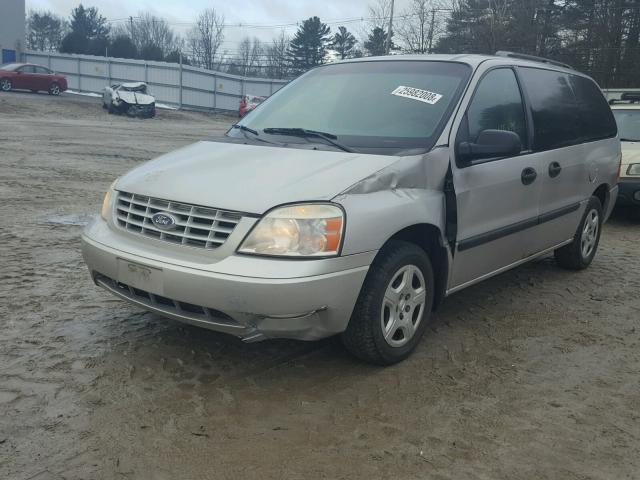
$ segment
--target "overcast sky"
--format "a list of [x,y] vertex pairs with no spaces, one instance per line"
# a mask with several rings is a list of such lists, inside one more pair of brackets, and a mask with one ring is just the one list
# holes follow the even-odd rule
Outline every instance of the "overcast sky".
[[[178,33],[184,33],[201,10],[211,7],[224,14],[227,24],[249,24],[241,27],[231,26],[227,28],[224,49],[231,51],[237,48],[238,41],[246,35],[257,37],[264,41],[269,41],[283,29],[291,36],[296,30],[295,23],[312,16],[317,15],[335,31],[341,23],[334,23],[343,20],[350,20],[344,25],[358,36],[365,31],[365,26],[360,19],[368,17],[368,4],[376,0],[192,0],[185,1],[166,0],[87,0],[82,2],[85,7],[96,6],[103,16],[116,23],[143,10],[167,19]],[[68,18],[72,9],[79,4],[80,0],[26,0],[27,10],[32,9],[49,10]],[[401,12],[409,0],[396,0],[396,11]]]

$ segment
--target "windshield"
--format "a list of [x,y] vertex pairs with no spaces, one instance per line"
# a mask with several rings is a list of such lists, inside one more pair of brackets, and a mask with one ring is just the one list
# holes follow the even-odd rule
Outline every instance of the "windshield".
[[22,64],[12,63],[8,63],[10,64],[5,64],[0,66],[0,70],[9,71],[13,71],[17,69],[18,67],[22,66]]
[[[284,137],[266,133],[264,129],[297,128],[327,133],[335,136],[340,143],[357,151],[382,154],[396,154],[404,150],[432,148],[471,73],[470,67],[461,63],[428,61],[374,61],[333,64],[314,69],[280,90],[239,123],[275,142],[283,142]],[[315,137],[298,138],[286,137],[286,143],[325,143]],[[240,128],[229,131],[228,136],[244,136]]]
[[634,141],[640,141],[640,109],[614,109],[613,113],[618,126],[619,136],[621,140]]

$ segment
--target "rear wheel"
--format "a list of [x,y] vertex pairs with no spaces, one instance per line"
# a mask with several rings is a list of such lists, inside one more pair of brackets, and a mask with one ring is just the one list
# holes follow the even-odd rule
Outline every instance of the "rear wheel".
[[423,250],[414,244],[402,241],[390,241],[379,253],[369,270],[347,329],[342,335],[343,343],[352,354],[365,361],[380,365],[390,365],[398,362],[409,356],[416,346],[424,333],[431,314],[434,295],[433,271],[429,258]]
[[57,83],[53,82],[49,87],[48,92],[50,95],[54,95],[56,96],[60,94],[60,87]]
[[592,262],[597,250],[599,243],[603,218],[602,207],[600,200],[596,197],[591,197],[589,201],[583,218],[579,225],[573,240],[570,244],[556,250],[554,253],[557,263],[564,268],[574,270],[581,270],[587,268]]
[[13,87],[12,82],[10,79],[4,78],[5,79],[0,79],[0,90],[6,92],[11,91]]

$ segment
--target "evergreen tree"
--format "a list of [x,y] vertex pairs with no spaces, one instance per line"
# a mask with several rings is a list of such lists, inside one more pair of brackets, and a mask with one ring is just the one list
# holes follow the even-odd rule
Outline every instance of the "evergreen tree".
[[119,58],[137,58],[138,53],[135,45],[129,36],[122,34],[120,34],[113,39],[109,47],[109,56]]
[[[382,28],[378,27],[374,27],[370,33],[367,40],[364,42],[364,46],[365,50],[369,53],[369,56],[381,56],[385,55],[386,51],[385,50],[387,34]],[[391,40],[391,49],[395,49],[395,46]]]
[[104,55],[104,49],[108,44],[108,39],[109,29],[106,18],[99,14],[98,10],[94,7],[86,8],[81,4],[72,11],[70,25],[71,31],[63,38],[61,46],[61,51],[65,53],[88,53]]
[[331,44],[331,48],[336,51],[339,55],[341,59],[349,58],[353,55],[353,51],[357,43],[357,41],[353,34],[348,31],[344,26],[340,26],[334,36]]
[[304,21],[301,27],[299,28],[289,46],[289,54],[292,68],[296,74],[302,73],[314,67],[324,63],[328,45],[330,42],[330,28],[325,24],[320,21],[319,17],[315,16]]

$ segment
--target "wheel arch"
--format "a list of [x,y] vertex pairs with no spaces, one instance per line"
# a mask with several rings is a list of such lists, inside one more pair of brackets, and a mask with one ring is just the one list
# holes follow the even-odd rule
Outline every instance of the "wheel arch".
[[448,250],[443,244],[443,239],[441,229],[433,224],[423,223],[419,223],[404,228],[396,232],[389,238],[385,244],[393,240],[400,240],[412,243],[420,247],[428,255],[433,267],[435,285],[433,310],[436,310],[438,306],[442,303],[446,294],[450,265]]
[[610,199],[610,189],[608,184],[602,183],[595,189],[592,195],[599,199],[603,210],[606,212],[608,208]]

